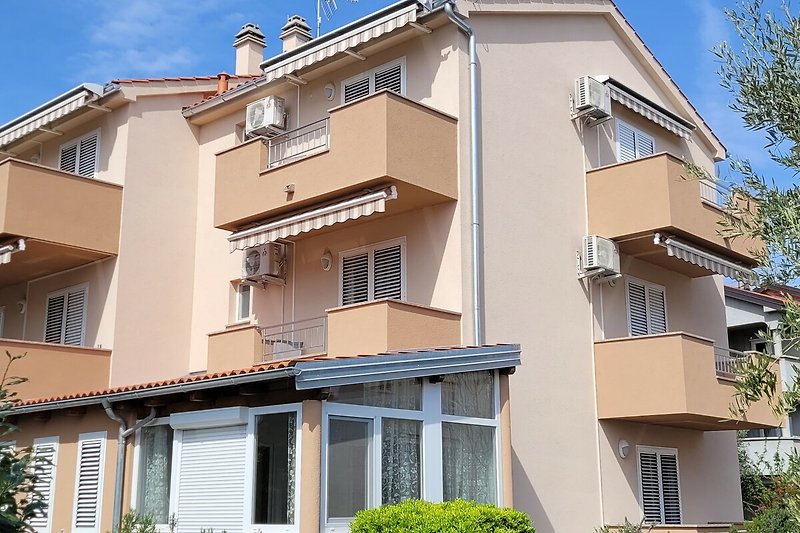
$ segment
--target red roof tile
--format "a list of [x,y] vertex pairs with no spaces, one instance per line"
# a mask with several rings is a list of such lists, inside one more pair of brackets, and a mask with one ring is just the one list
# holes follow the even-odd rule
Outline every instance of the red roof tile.
[[[181,81],[207,81],[216,80],[220,77],[217,75],[210,75],[206,76],[181,76],[173,77],[126,79],[118,79],[112,80],[112,83],[119,84],[126,84],[143,83],[158,82]],[[229,75],[229,79],[233,80],[238,79],[250,79],[259,77],[261,75]]]

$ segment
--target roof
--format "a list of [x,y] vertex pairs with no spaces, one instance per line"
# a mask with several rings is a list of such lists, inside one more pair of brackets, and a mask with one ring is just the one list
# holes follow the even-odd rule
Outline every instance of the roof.
[[[219,79],[219,75],[209,75],[205,76],[187,76],[165,77],[144,78],[118,79],[112,80],[112,84],[125,84],[148,83],[157,83],[177,81],[215,81]],[[260,77],[260,75],[251,75],[228,75],[230,80],[242,79],[247,80]]]
[[[345,378],[347,382],[364,382],[453,373],[475,370],[516,367],[520,362],[520,346],[513,344],[490,344],[478,346],[451,346],[358,355],[317,355],[289,358],[241,369],[184,376],[173,379],[128,385],[65,395],[24,400],[15,404],[14,412],[21,414],[28,412],[52,410],[100,403],[104,400],[117,401],[143,398],[239,384],[285,378],[296,378],[298,390],[333,386],[335,380]],[[370,369],[368,373],[356,378],[352,370],[356,367]],[[375,369],[384,367],[389,369],[382,372]],[[302,376],[304,372],[308,372],[308,377]],[[345,375],[340,374],[345,369]]]
[[727,285],[724,288],[725,297],[731,298],[777,309],[782,309],[784,305],[784,298],[775,295],[763,292],[744,289]]

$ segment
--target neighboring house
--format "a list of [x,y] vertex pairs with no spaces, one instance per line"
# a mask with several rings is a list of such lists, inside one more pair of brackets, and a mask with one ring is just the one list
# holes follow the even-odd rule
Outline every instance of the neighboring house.
[[[779,330],[779,324],[783,317],[785,297],[796,298],[800,297],[800,290],[794,287],[780,286],[756,292],[733,287],[725,286],[725,295],[729,345],[731,349],[742,351],[755,351],[768,353],[778,360],[782,379],[781,383],[784,388],[791,387],[796,379],[796,368],[800,361],[800,357],[796,347],[782,339]],[[795,411],[782,421],[781,427],[756,429],[749,430],[744,441],[751,459],[759,463],[766,474],[775,465],[774,460],[776,453],[789,454],[800,444],[800,411]]]
[[[13,371],[32,378],[19,388],[17,444],[51,459],[37,485],[50,510],[33,521],[38,533],[108,531],[119,512],[130,507],[153,514],[163,528],[174,513],[179,533],[209,528],[238,532],[340,532],[359,509],[416,497],[437,501],[459,497],[519,508],[532,516],[539,533],[589,531],[602,524],[645,518],[662,531],[729,531],[723,524],[742,520],[735,429],[765,429],[776,423],[763,402],[753,407],[746,421],[729,419],[736,355],[728,353],[722,276],[749,278],[751,243],[722,239],[716,229],[723,199],[714,184],[684,178],[683,158],[708,168],[726,155],[724,148],[610,0],[489,0],[451,3],[404,0],[315,40],[299,16],[281,28],[284,50],[264,61],[263,33],[249,24],[237,35],[235,76],[116,80],[105,86],[83,85],[0,127],[2,226],[0,285],[4,349],[29,354]],[[475,31],[478,93],[470,90],[469,27]]]

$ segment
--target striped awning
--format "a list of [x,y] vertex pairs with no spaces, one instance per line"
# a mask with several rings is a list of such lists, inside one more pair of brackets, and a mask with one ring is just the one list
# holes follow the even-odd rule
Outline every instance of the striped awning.
[[758,278],[752,270],[736,264],[710,252],[691,245],[672,236],[665,236],[656,232],[654,243],[665,247],[669,256],[678,258],[689,263],[696,265],[718,274],[749,284],[754,283]]
[[610,94],[612,99],[627,107],[637,113],[661,126],[679,137],[687,139],[691,138],[691,130],[640,99],[617,86],[609,83]]
[[370,215],[376,212],[384,212],[386,208],[386,201],[397,199],[397,192],[395,186],[391,186],[385,189],[367,194],[273,221],[251,228],[233,233],[228,237],[231,252],[265,244],[271,242],[346,221]]
[[412,4],[399,11],[394,11],[381,18],[362,26],[357,27],[351,31],[330,41],[323,42],[319,45],[297,55],[293,55],[285,60],[268,67],[263,71],[267,82],[274,80],[328,58],[388,33],[409,23],[416,21],[417,4]]
[[[100,93],[96,92],[85,85],[79,87],[44,105],[27,117],[23,116],[0,128],[0,148],[5,146],[41,128],[46,127],[62,117],[66,116],[96,99]],[[103,89],[98,87],[98,91]]]

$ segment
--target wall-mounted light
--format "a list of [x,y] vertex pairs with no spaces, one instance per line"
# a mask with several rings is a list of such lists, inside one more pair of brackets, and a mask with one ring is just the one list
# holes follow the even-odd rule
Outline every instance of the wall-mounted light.
[[22,299],[22,300],[17,301],[16,305],[19,314],[23,314],[26,312],[27,304],[26,300]]
[[324,87],[324,93],[325,97],[328,101],[332,101],[334,99],[335,95],[335,86],[332,82],[328,82]]
[[620,458],[624,459],[628,456],[629,452],[630,446],[627,440],[621,439],[618,444],[618,453]]
[[332,264],[332,255],[330,251],[326,249],[321,258],[321,265],[323,270],[327,272],[331,270]]

